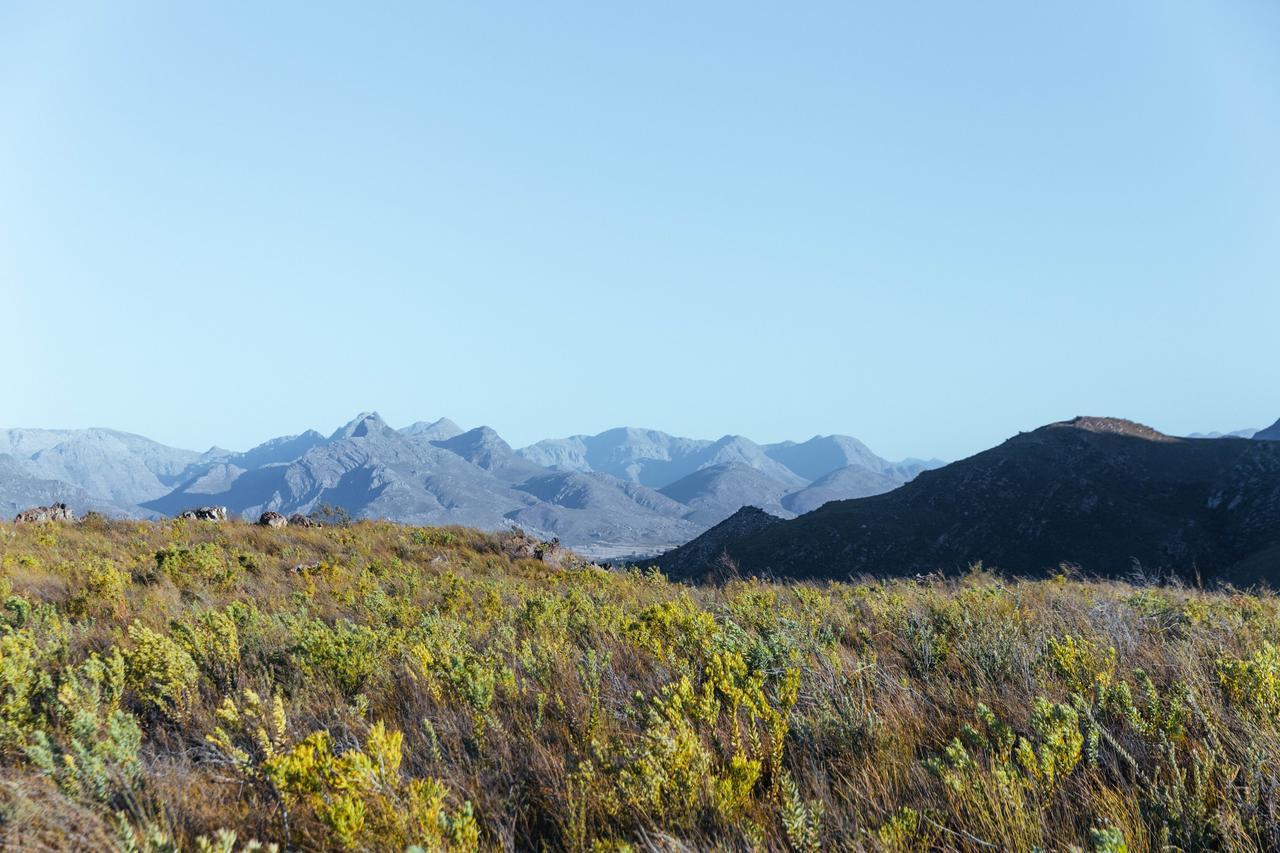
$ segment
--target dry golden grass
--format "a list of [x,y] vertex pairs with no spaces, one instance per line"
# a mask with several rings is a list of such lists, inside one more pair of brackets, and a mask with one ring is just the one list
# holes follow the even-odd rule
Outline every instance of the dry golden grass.
[[252,850],[256,842],[292,849],[832,849],[1269,850],[1280,846],[1280,616],[1274,596],[1074,580],[1011,581],[976,570],[962,578],[789,585],[738,581],[722,587],[687,587],[652,573],[557,567],[520,558],[506,539],[470,531],[368,523],[325,529],[266,529],[243,524],[92,522],[0,527],[0,836],[6,847],[33,849]]

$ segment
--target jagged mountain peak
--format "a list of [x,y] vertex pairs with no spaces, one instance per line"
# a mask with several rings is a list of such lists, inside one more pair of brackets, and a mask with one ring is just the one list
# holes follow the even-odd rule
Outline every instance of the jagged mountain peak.
[[[215,503],[249,519],[265,510],[305,513],[324,503],[346,508],[353,516],[437,524],[458,523],[493,529],[512,523],[559,537],[579,548],[607,542],[617,553],[655,552],[687,540],[750,503],[789,517],[793,500],[807,506],[889,488],[915,475],[904,470],[881,475],[854,470],[800,497],[814,479],[849,460],[843,451],[804,477],[746,436],[731,433],[714,440],[686,438],[649,428],[617,427],[600,434],[545,440],[517,452],[493,429],[484,425],[464,432],[448,418],[418,422],[396,431],[375,411],[363,412],[327,436],[313,430],[268,440],[243,453],[214,448],[204,454],[167,449],[143,439],[105,430],[0,434],[0,451],[19,445],[25,450],[17,461],[23,476],[9,472],[17,493],[48,494],[35,480],[60,481],[82,488],[87,496],[113,498],[130,511],[172,514],[193,505]],[[854,439],[818,436],[804,443],[862,448]],[[869,464],[889,465],[868,452]],[[801,446],[789,441],[769,448]],[[658,491],[668,487],[679,499]]]
[[448,439],[430,442],[433,446],[450,451],[470,463],[507,482],[513,483],[538,474],[546,473],[546,469],[517,455],[510,445],[492,427],[480,426]]
[[363,437],[373,434],[391,431],[391,429],[376,411],[372,412],[362,412],[331,435],[329,440],[337,440]]

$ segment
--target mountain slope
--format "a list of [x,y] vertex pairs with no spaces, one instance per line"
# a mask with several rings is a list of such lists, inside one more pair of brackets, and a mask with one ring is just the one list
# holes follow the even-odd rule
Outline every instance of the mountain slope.
[[[551,472],[520,457],[491,429],[482,427],[439,440],[430,440],[431,430],[395,431],[375,413],[360,415],[292,460],[247,469],[239,466],[243,454],[204,467],[168,495],[148,503],[147,508],[170,515],[195,504],[225,504],[233,513],[253,517],[266,510],[308,513],[323,504],[341,506],[355,517],[384,518],[419,524],[460,524],[493,530],[518,525],[547,538],[555,535],[576,546],[599,544],[667,547],[695,536],[703,528],[684,518],[689,508],[639,484],[596,473]],[[283,441],[268,444],[276,448],[291,445]]]
[[519,482],[545,472],[543,468],[517,455],[510,445],[491,428],[482,426],[446,439],[430,442],[436,447],[447,450],[498,478],[508,482]]
[[[732,515],[673,552],[645,561],[646,564],[658,564],[668,571],[679,571],[686,576],[703,576],[719,574],[723,569],[725,560],[731,560],[730,549],[776,525],[782,523],[782,519],[754,506],[744,506]],[[677,554],[678,560],[669,559]]]
[[133,505],[158,497],[169,491],[187,466],[201,457],[197,452],[169,447],[134,434],[98,428],[80,430],[0,429],[0,453],[13,456],[27,476],[41,480],[58,480],[80,488],[94,498],[112,504]]
[[118,504],[95,497],[81,488],[59,480],[42,479],[28,474],[22,460],[7,454],[0,454],[0,520],[8,521],[21,511],[33,506],[66,503],[73,512],[80,515],[91,510],[113,516],[134,517],[143,517],[151,515],[134,506]]
[[763,472],[740,462],[719,464],[700,469],[676,482],[661,489],[661,493],[687,507],[685,517],[705,527],[720,523],[744,506],[758,506],[774,515],[790,517],[791,513],[780,503],[789,488]]
[[829,502],[872,496],[890,491],[902,484],[903,480],[891,473],[872,471],[857,465],[852,465],[829,472],[806,487],[782,497],[781,504],[789,513],[800,515],[812,511]]
[[461,434],[464,431],[448,418],[441,418],[433,422],[420,421],[398,430],[403,434],[409,436],[415,436],[429,441],[446,440]]
[[506,514],[535,503],[532,497],[520,493],[454,451],[390,428],[376,413],[364,413],[294,460],[237,473],[231,466],[210,485],[207,474],[189,481],[147,507],[170,515],[194,503],[216,503],[228,506],[232,512],[251,516],[266,510],[307,513],[324,503],[343,507],[354,516],[392,519],[423,524],[457,523],[492,529],[504,527]]
[[733,434],[713,441],[677,437],[654,430],[619,428],[598,435],[545,441],[517,452],[488,426],[465,431],[446,418],[394,430],[375,413],[363,413],[326,436],[314,430],[269,440],[243,453],[214,448],[202,454],[165,447],[140,437],[106,430],[10,430],[0,440],[21,455],[0,476],[0,490],[25,507],[61,489],[82,503],[94,501],[115,514],[174,514],[193,506],[217,503],[248,519],[266,511],[307,513],[324,504],[341,506],[354,516],[424,524],[462,524],[491,530],[519,524],[544,537],[556,536],[585,552],[602,543],[612,555],[652,552],[684,542],[747,505],[760,506],[784,518],[826,502],[891,489],[929,463],[889,463],[848,436],[829,436],[765,446]]
[[741,436],[725,436],[715,442],[677,437],[652,429],[617,428],[592,436],[581,436],[543,441],[518,451],[521,457],[545,467],[584,472],[595,471],[660,489],[701,469],[719,465],[739,464],[754,468],[786,486],[797,487],[808,481],[767,455],[764,448]]
[[[892,492],[863,499],[837,502],[722,545],[746,572],[809,577],[842,577],[862,573],[894,574],[936,570],[957,571],[979,560],[1014,573],[1040,573],[1067,561],[1097,574],[1124,575],[1137,563],[1150,570],[1240,579],[1251,558],[1280,544],[1280,444],[1239,439],[1175,439],[1131,422],[1100,418],[1079,418],[1015,436],[1000,446],[920,476]],[[655,561],[671,574],[694,575],[704,570],[696,541]]]
[[1259,440],[1280,441],[1280,420],[1269,427],[1253,434],[1253,438]]
[[567,542],[586,543],[596,547],[614,545],[653,545],[681,543],[698,534],[704,528],[683,518],[687,507],[639,484],[622,481],[601,473],[553,472],[534,477],[517,487],[539,500],[535,505],[511,513],[508,517],[521,527],[542,531],[551,531]]
[[615,428],[593,436],[578,435],[563,439],[551,439],[542,441],[517,451],[522,457],[544,467],[583,472],[595,471],[655,488],[660,488],[690,473],[698,467],[692,458],[714,443],[709,441],[676,437],[657,430],[633,428]]
[[786,442],[768,445],[763,448],[767,455],[776,460],[807,481],[814,481],[838,469],[855,466],[874,472],[881,472],[892,467],[892,463],[879,457],[858,440],[848,436],[831,435],[827,436],[816,436],[802,443]]
[[617,428],[592,436],[576,436],[542,441],[517,451],[520,456],[544,467],[585,472],[596,471],[657,488],[663,488],[703,468],[728,464],[742,464],[762,472],[783,485],[798,488],[838,468],[856,464],[879,472],[895,465],[877,456],[855,439],[845,436],[816,437],[804,443],[787,442],[762,446],[741,436],[727,435],[715,441],[681,438],[658,431],[632,428]]

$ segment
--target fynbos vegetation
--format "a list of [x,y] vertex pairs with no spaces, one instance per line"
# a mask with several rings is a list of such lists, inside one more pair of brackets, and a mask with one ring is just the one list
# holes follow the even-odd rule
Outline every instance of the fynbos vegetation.
[[747,580],[703,588],[672,583],[656,572],[622,572],[529,559],[502,538],[466,530],[359,523],[346,527],[272,529],[241,524],[103,522],[0,527],[0,821],[6,846],[150,851],[299,849],[845,849],[1262,850],[1280,847],[1280,610],[1273,596],[1084,582],[1066,577],[1015,583],[975,570],[963,578],[782,585]]

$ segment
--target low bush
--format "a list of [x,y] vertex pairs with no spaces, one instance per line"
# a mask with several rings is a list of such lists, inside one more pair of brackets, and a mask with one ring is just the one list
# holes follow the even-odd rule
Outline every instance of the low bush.
[[74,846],[76,836],[123,849],[156,851],[568,849],[987,850],[1280,850],[1280,615],[1273,595],[1071,580],[1018,581],[978,569],[963,577],[817,584],[734,581],[715,588],[675,584],[657,572],[559,568],[506,556],[501,540],[471,531],[362,522],[265,533],[251,526],[95,521],[49,529],[3,526],[0,557],[0,831],[14,846]]

